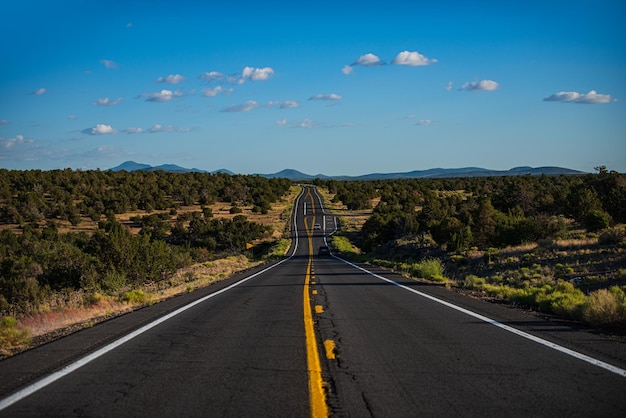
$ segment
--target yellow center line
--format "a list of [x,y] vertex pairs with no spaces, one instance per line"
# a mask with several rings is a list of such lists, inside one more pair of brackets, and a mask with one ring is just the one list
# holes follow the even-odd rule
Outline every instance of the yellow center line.
[[[324,388],[324,383],[322,377],[321,365],[314,328],[313,315],[311,308],[311,302],[310,295],[311,291],[310,286],[312,275],[313,254],[311,230],[305,219],[305,228],[307,233],[309,245],[309,258],[305,278],[303,297],[305,334],[307,357],[307,366],[309,378],[308,386],[309,386],[310,409],[312,417],[328,417],[328,410]],[[311,195],[311,202],[314,202]],[[314,208],[312,203],[311,207]]]
[[325,350],[327,359],[332,360],[336,359],[335,350],[335,342],[332,340],[325,340],[323,343]]

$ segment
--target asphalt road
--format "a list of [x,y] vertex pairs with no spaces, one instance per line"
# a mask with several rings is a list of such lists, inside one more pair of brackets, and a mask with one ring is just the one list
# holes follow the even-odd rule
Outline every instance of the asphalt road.
[[295,203],[293,236],[296,244],[290,257],[275,265],[252,270],[193,293],[178,297],[109,321],[0,362],[0,416],[247,416],[298,417],[326,415],[364,417],[463,416],[626,416],[626,343],[544,320],[508,307],[468,298],[441,287],[422,285],[381,270],[362,270],[335,257],[316,257],[317,249],[335,229],[337,220],[325,211],[313,188],[305,188]]

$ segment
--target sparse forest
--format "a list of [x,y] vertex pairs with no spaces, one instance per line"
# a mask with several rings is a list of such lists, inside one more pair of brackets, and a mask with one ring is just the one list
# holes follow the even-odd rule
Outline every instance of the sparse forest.
[[[285,179],[268,179],[257,176],[233,176],[222,174],[151,172],[127,172],[75,171],[67,169],[50,171],[18,171],[0,170],[0,316],[18,316],[37,312],[42,304],[55,294],[69,294],[73,291],[113,295],[121,291],[164,280],[179,268],[225,256],[245,252],[249,243],[259,243],[272,235],[272,226],[248,221],[241,208],[246,206],[253,213],[265,213],[290,190],[291,182]],[[231,218],[214,218],[210,205],[218,202],[230,206]],[[129,212],[140,212],[123,223],[117,218]],[[182,212],[181,208],[197,205],[197,210]],[[267,245],[257,247],[267,250]]]
[[[360,250],[358,256],[364,260],[388,266],[411,276],[441,281],[494,298],[502,299],[544,312],[626,331],[626,175],[598,167],[596,174],[577,176],[534,176],[391,180],[364,182],[317,181],[318,185],[327,187],[332,197],[331,204],[341,205],[352,214],[360,211],[371,213],[360,227],[335,238],[335,246],[351,252],[347,239]],[[436,259],[439,267],[425,274],[424,266]]]

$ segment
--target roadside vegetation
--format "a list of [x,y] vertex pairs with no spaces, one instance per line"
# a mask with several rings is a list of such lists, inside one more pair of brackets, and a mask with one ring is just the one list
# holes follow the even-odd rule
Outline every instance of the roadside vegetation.
[[[442,284],[473,296],[495,300],[621,334],[626,333],[626,176],[599,166],[596,174],[577,176],[533,176],[373,181],[369,183],[325,181],[315,182],[327,190],[325,197],[329,206],[342,220],[342,232],[333,238],[334,249],[348,257],[389,268],[413,278]],[[361,223],[353,214],[364,215]]]
[[290,243],[285,232],[290,218],[291,206],[298,190],[287,179],[268,179],[257,176],[233,176],[222,174],[151,172],[112,172],[63,170],[47,171],[0,171],[0,356],[10,354],[58,328],[84,326],[134,308],[153,303],[181,292],[187,292],[284,254]]

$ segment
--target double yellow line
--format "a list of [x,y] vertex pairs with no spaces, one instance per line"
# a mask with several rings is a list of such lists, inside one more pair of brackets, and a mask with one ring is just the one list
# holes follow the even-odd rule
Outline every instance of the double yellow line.
[[[303,295],[305,336],[306,336],[307,362],[309,395],[310,401],[310,409],[312,417],[328,417],[328,409],[324,387],[325,384],[322,377],[321,363],[314,328],[313,314],[311,306],[311,287],[313,275],[313,246],[311,229],[304,218],[305,229],[307,233],[309,248],[309,256],[305,279]],[[308,195],[311,199],[312,212],[314,215],[314,201],[309,188]]]

